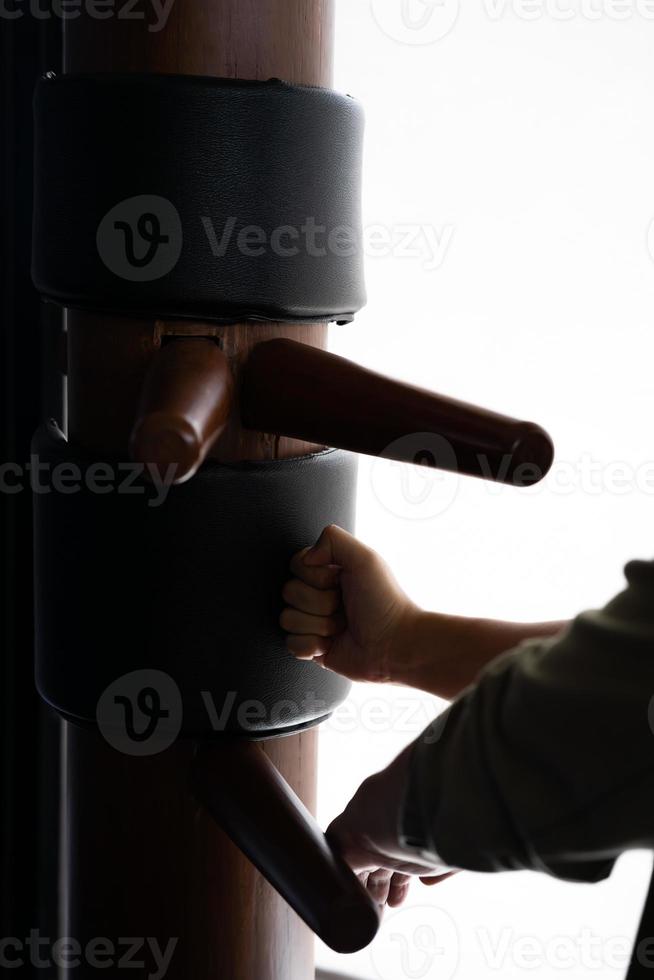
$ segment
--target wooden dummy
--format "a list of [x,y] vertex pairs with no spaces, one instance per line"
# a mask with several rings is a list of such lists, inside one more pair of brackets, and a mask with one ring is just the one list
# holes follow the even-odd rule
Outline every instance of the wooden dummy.
[[[162,949],[177,940],[167,976],[176,980],[308,980],[314,975],[312,931],[257,869],[255,863],[287,894],[315,930],[331,937],[336,948],[354,948],[374,935],[374,914],[285,785],[285,781],[309,812],[315,810],[317,730],[259,743],[201,745],[181,740],[159,755],[137,758],[114,751],[97,732],[60,721],[62,790],[60,878],[61,884],[60,934],[85,943],[96,937],[156,937]],[[228,461],[297,457],[328,445],[378,455],[411,432],[438,432],[455,447],[461,472],[479,475],[478,453],[484,453],[491,469],[510,453],[513,467],[504,478],[511,483],[514,467],[532,462],[541,476],[551,462],[551,443],[539,427],[517,422],[393,382],[327,353],[327,324],[242,323],[228,326],[188,321],[137,320],[67,310],[68,437],[86,451],[167,466],[174,462],[178,481],[190,479],[206,458]],[[261,79],[276,77],[295,83],[329,87],[332,80],[334,0],[175,0],[164,28],[153,32],[143,20],[96,19],[85,13],[64,23],[64,72],[169,73]],[[395,457],[414,463],[399,448]],[[241,844],[237,848],[218,822]]]

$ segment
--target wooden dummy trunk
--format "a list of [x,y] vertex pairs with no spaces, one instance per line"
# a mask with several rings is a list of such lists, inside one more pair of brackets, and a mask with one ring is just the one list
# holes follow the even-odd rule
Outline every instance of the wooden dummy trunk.
[[[61,721],[63,790],[60,935],[74,936],[82,943],[94,937],[157,937],[162,950],[173,937],[178,940],[167,975],[172,980],[308,980],[314,975],[312,933],[197,802],[188,785],[193,745],[179,743],[158,756],[140,759],[114,752],[98,734]],[[263,79],[275,77],[301,84],[330,86],[332,77],[334,0],[174,0],[166,26],[159,32],[149,31],[145,21],[93,20],[85,14],[64,24],[64,72],[155,72]],[[322,348],[326,347],[327,325],[245,324],[217,328],[195,323],[158,324],[67,311],[69,437],[92,452],[112,452],[125,458],[145,373],[162,331],[208,335],[219,332],[234,372],[254,342],[285,336]],[[265,743],[264,750],[310,810],[315,809],[318,731],[311,730]],[[242,429],[234,414],[214,453],[224,461],[299,456],[316,448],[310,444]]]

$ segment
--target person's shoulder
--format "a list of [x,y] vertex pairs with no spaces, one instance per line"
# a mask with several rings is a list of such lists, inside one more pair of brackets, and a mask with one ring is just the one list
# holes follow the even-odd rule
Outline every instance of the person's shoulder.
[[654,560],[634,559],[625,565],[625,576],[629,585],[654,589]]

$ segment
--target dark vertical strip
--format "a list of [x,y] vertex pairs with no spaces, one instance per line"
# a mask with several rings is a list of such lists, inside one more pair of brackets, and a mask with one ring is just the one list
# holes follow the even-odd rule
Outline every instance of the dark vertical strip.
[[[21,15],[8,20],[6,7],[0,21],[1,42],[0,165],[0,209],[3,217],[0,244],[0,357],[2,412],[0,435],[0,506],[2,561],[0,565],[1,638],[0,647],[0,936],[26,939],[31,929],[47,927],[45,908],[52,909],[52,897],[38,893],[37,882],[45,879],[39,866],[42,856],[52,853],[47,840],[40,834],[41,824],[49,828],[50,807],[41,805],[50,788],[40,786],[43,773],[52,779],[52,764],[41,752],[44,746],[42,712],[33,685],[32,547],[31,504],[27,466],[31,435],[41,417],[43,392],[41,307],[30,280],[32,172],[32,90],[37,76],[47,67],[58,68],[49,55],[60,47],[60,23],[53,17],[37,21],[26,5],[14,7]],[[55,378],[47,384],[51,410],[56,412],[58,383]]]

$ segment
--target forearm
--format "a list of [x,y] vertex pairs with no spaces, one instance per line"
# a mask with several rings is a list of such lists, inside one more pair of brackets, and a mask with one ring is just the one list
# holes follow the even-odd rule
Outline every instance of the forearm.
[[391,682],[417,688],[446,699],[453,699],[476,680],[481,671],[491,662],[526,639],[550,637],[562,631],[568,624],[564,622],[552,622],[528,624],[453,616],[430,612],[416,611],[410,618],[400,646],[394,654],[391,666]]
[[580,614],[556,639],[530,642],[507,656],[495,660],[473,686],[436,719],[414,744],[403,827],[411,830],[411,814],[421,817],[421,831],[412,835],[453,867],[481,871],[521,869],[542,870],[573,880],[595,881],[607,876],[617,855],[628,849],[654,847],[651,816],[654,803],[651,709],[652,652],[654,647],[654,562],[629,564],[629,587],[602,610]]

